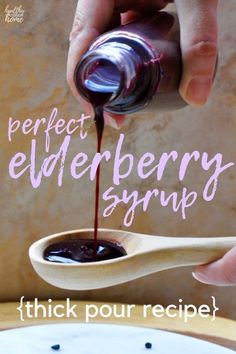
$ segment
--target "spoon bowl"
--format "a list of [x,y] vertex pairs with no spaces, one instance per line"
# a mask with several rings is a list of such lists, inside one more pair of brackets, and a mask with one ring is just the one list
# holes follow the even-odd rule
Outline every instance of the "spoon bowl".
[[44,252],[47,247],[55,243],[69,240],[88,239],[93,239],[94,229],[83,229],[60,233],[45,237],[35,242],[29,249],[29,257],[34,268],[38,275],[47,282],[57,287],[72,290],[86,290],[103,288],[123,283],[163,270],[180,267],[207,264],[220,258],[228,251],[236,245],[236,237],[199,238],[189,237],[173,237],[153,236],[124,231],[108,229],[99,229],[98,234],[99,240],[106,240],[124,248],[127,254],[119,258],[95,262],[67,264],[51,262],[44,259]]

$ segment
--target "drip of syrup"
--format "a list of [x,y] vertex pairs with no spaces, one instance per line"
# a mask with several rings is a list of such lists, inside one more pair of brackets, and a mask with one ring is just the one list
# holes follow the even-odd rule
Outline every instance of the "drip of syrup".
[[[102,71],[104,64],[99,65],[101,66],[95,66],[95,71],[91,71],[87,79],[85,84],[87,85],[89,93],[89,99],[94,109],[94,119],[96,127],[97,137],[97,153],[100,153],[101,151],[102,140],[104,128],[104,107],[111,97],[113,93],[114,85],[114,80],[112,80],[112,70],[110,70],[111,74],[109,81],[110,85],[104,85]],[[95,198],[94,226],[94,256],[96,256],[97,249],[98,245],[98,228],[99,210],[100,188],[100,165],[99,163],[96,173]],[[108,66],[108,70],[110,69]]]
[[[98,229],[99,209],[100,189],[100,164],[99,164],[97,169],[96,176],[95,198],[95,204],[94,225],[94,255],[96,255],[98,243]],[[102,135],[103,137],[104,124],[103,107],[99,106],[95,107],[94,106],[95,114],[95,121],[97,133],[97,153],[101,153]]]
[[[100,195],[100,165],[98,165],[96,174],[95,197],[94,224],[94,236],[93,240],[87,239],[71,239],[55,243],[46,248],[44,252],[44,259],[51,262],[64,263],[69,264],[89,262],[102,261],[113,259],[126,255],[126,251],[118,245],[109,241],[98,240],[99,203]],[[104,82],[104,77],[103,73],[104,67],[104,63],[101,63],[99,67],[95,65],[94,67],[95,71],[91,71],[86,81],[86,83],[89,93],[89,99],[94,109],[94,118],[97,134],[97,153],[101,152],[102,141],[104,126],[104,107],[111,97],[113,95],[114,89],[118,87],[119,78],[116,74],[112,67],[106,67],[106,72],[111,74],[106,76],[106,82]]]
[[[85,79],[85,85],[88,92],[88,96],[89,100],[93,107],[94,111],[94,119],[96,127],[97,135],[97,153],[100,153],[101,151],[102,140],[104,127],[104,108],[111,98],[114,93],[119,87],[121,78],[120,73],[117,69],[115,65],[110,62],[106,60],[100,60],[95,62],[88,71],[87,76]],[[95,199],[94,228],[94,256],[96,256],[97,249],[98,245],[98,228],[99,210],[100,188],[100,165],[99,163],[96,174]]]

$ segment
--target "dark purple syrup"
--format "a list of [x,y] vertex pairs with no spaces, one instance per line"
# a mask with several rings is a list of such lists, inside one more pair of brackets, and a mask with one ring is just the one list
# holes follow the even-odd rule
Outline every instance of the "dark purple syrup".
[[[56,243],[53,244],[46,248],[44,252],[44,259],[53,262],[70,264],[79,263],[102,261],[118,258],[126,255],[126,251],[120,246],[109,241],[98,240],[99,199],[100,195],[100,166],[99,164],[96,174],[95,199],[94,231],[94,236],[93,240],[87,239],[71,239]],[[89,99],[94,109],[94,120],[96,125],[97,137],[97,153],[101,153],[101,148],[104,125],[104,116],[103,114],[105,105],[109,100],[113,93],[116,77],[117,76],[113,76],[114,71],[110,70],[111,75],[109,79],[110,86],[109,85],[102,85],[103,72],[104,66],[108,64],[103,62],[95,65],[89,73],[86,81],[89,94]]]
[[[101,148],[104,126],[104,106],[109,100],[113,92],[96,91],[98,90],[90,88],[89,91],[89,97],[90,101],[93,106],[94,110],[94,119],[96,127],[97,135],[97,153],[101,153]],[[100,188],[100,165],[99,163],[96,173],[95,197],[95,202],[94,225],[94,257],[96,257],[97,250],[99,245],[98,244],[98,226],[99,210]],[[89,75],[94,76],[94,72]],[[88,78],[88,82],[90,82],[89,77]]]
[[48,246],[44,252],[44,259],[51,262],[71,264],[80,263],[101,261],[113,259],[121,257],[127,254],[126,253],[125,250],[121,247],[109,241],[99,240],[96,251],[96,253],[94,256],[94,240],[82,239],[72,239],[52,244]]

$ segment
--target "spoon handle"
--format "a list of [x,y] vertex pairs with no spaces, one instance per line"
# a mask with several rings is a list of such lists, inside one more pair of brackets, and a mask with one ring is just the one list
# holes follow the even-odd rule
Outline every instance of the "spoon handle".
[[163,265],[163,269],[174,268],[174,267],[206,264],[214,261],[222,257],[231,249],[236,246],[236,237],[202,238],[198,238],[186,237],[182,238],[158,237],[147,237],[150,239],[143,243],[143,252],[147,254],[149,259],[149,257],[158,259],[158,263]]

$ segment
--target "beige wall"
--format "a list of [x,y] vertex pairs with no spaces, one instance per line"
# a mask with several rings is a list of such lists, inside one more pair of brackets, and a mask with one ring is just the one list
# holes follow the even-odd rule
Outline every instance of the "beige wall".
[[[235,287],[225,289],[202,285],[193,279],[189,268],[163,272],[126,284],[104,290],[83,292],[70,292],[60,290],[48,285],[35,274],[29,262],[27,252],[31,243],[45,235],[65,230],[92,226],[93,216],[93,185],[85,178],[79,181],[72,180],[67,173],[62,189],[56,187],[56,178],[46,179],[38,190],[32,190],[27,175],[16,181],[9,179],[8,166],[10,159],[16,151],[29,151],[30,138],[18,134],[11,145],[7,140],[7,131],[8,117],[12,116],[22,120],[28,117],[37,118],[49,113],[53,106],[57,106],[62,117],[78,116],[82,112],[69,91],[65,78],[68,37],[73,17],[75,1],[65,2],[61,0],[39,1],[31,1],[21,0],[26,12],[23,24],[4,24],[0,42],[1,64],[0,84],[1,90],[0,151],[1,166],[0,171],[0,208],[1,212],[0,231],[0,299],[7,300],[16,299],[23,295],[27,297],[39,296],[45,298],[52,296],[60,298],[70,295],[80,299],[92,299],[138,303],[161,303],[165,305],[177,302],[180,296],[187,302],[198,304],[209,301],[211,295],[215,295],[222,315],[236,318],[236,304]],[[199,109],[188,108],[182,111],[164,114],[138,114],[128,117],[122,130],[127,136],[126,150],[132,151],[136,156],[145,151],[153,151],[158,155],[165,151],[175,149],[180,153],[194,150],[207,151],[213,155],[218,152],[222,152],[226,161],[235,161],[236,144],[235,140],[236,132],[236,44],[235,29],[236,5],[235,0],[221,1],[219,9],[220,43],[219,66],[213,93],[206,107]],[[161,207],[154,201],[146,214],[139,212],[130,230],[154,234],[177,236],[182,235],[211,236],[236,235],[236,167],[225,173],[219,184],[217,195],[214,202],[208,203],[200,201],[190,210],[186,221],[181,220],[180,214],[173,214],[170,209]],[[89,136],[83,144],[75,135],[67,158],[71,158],[81,150],[93,155],[95,150],[95,132],[93,128],[89,132]],[[201,191],[205,178],[201,170],[192,168],[184,182],[187,187]],[[124,209],[120,208],[110,218],[99,220],[102,227],[122,228]],[[176,170],[171,168],[160,187],[172,192],[180,187],[176,183]],[[108,128],[105,133],[104,147],[112,150],[120,132]],[[147,185],[142,184],[135,177],[122,186],[147,190]],[[102,188],[108,187],[112,171],[107,167],[102,170]],[[14,5],[15,1],[1,1],[0,9],[1,15],[7,4]],[[62,137],[53,138],[54,151],[61,145]],[[38,149],[42,156],[43,137]],[[151,186],[155,185],[153,180]]]

